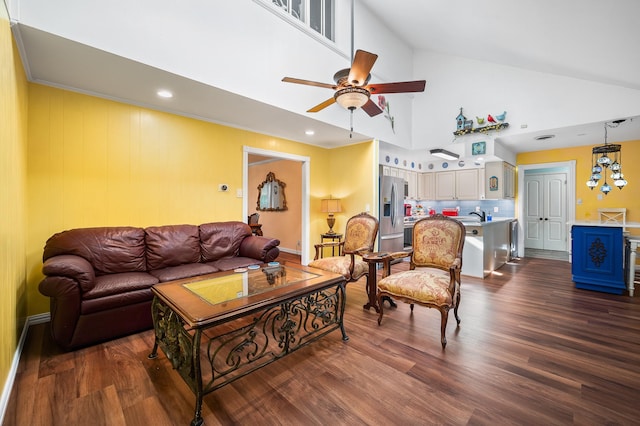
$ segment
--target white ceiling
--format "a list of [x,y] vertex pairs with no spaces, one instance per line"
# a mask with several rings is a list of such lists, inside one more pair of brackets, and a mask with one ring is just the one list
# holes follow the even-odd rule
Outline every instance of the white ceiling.
[[[399,2],[384,0],[360,0],[394,32],[416,50],[426,50],[614,85],[640,91],[640,26],[635,22],[640,14],[640,1],[636,0],[474,0],[443,1],[439,0],[403,0]],[[241,128],[306,143],[332,147],[375,137],[356,133],[350,139],[346,130],[303,115],[296,114],[191,80],[19,24],[17,34],[29,78],[33,81]],[[604,136],[603,122],[567,128],[501,137],[500,142],[514,152],[602,143]],[[609,141],[640,140],[640,117],[635,117],[609,132]],[[155,97],[147,86],[155,75],[162,75],[180,95],[168,103]],[[543,133],[555,134],[555,138],[543,142],[535,141],[533,137]],[[315,136],[304,136],[304,130],[314,128]]]

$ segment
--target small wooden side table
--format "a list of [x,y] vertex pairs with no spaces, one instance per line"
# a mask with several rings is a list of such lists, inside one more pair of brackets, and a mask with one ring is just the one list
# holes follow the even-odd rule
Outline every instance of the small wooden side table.
[[[395,258],[391,253],[385,252],[370,252],[362,255],[362,259],[369,265],[369,271],[367,279],[367,286],[368,302],[362,307],[367,310],[373,307],[379,314],[379,307],[377,303],[377,264],[382,263],[384,268],[383,275],[384,276],[390,275],[390,270],[391,260]],[[394,301],[390,299],[387,299],[392,307],[396,307],[397,306]]]
[[[321,243],[323,243],[325,239],[330,240],[334,243],[335,241],[340,242],[342,238],[343,234],[339,233],[323,233],[319,236],[321,236]],[[332,247],[332,256],[335,256],[335,247]],[[340,250],[338,254],[339,255],[341,255]]]

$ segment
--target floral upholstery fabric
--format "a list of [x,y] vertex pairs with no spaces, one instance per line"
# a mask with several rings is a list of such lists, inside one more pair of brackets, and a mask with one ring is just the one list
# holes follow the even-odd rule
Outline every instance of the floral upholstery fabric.
[[308,266],[336,273],[344,276],[346,280],[357,279],[368,272],[368,266],[364,261],[356,259],[354,261],[354,272],[352,277],[349,270],[351,261],[350,260],[351,256],[338,256],[325,258],[312,261]]
[[348,221],[345,233],[344,242],[344,252],[349,253],[366,248],[370,251],[372,251],[377,233],[377,222],[367,215],[359,215],[353,217]]
[[[323,244],[319,244],[315,245],[316,251],[315,259],[308,266],[337,273],[343,275],[347,281],[355,281],[368,274],[368,265],[356,256],[365,252],[369,252],[373,251],[379,224],[376,218],[366,213],[361,213],[350,218],[347,223],[343,241],[340,241],[342,256],[337,256],[322,258],[322,252]],[[351,264],[353,258],[353,266]]]
[[388,292],[392,297],[395,296],[413,299],[418,302],[427,303],[442,307],[447,306],[451,306],[452,302],[451,295],[448,290],[450,281],[450,277],[449,273],[442,270],[429,268],[405,271],[392,274],[378,282],[378,290]]
[[460,240],[464,238],[464,229],[461,229],[457,222],[446,220],[423,220],[418,222],[414,225],[413,234],[413,260],[416,266],[433,266],[448,269],[457,257],[457,250]]

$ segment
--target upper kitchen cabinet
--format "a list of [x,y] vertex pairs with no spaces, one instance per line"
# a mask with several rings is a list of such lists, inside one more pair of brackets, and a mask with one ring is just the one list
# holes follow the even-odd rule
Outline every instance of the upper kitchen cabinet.
[[382,175],[386,176],[399,177],[398,172],[400,171],[396,168],[387,166],[382,166]]
[[484,190],[485,190],[485,199],[511,199],[515,198],[515,167],[509,163],[503,162],[488,162],[485,166]]
[[406,170],[393,167],[386,166],[382,166],[382,175],[385,176],[399,177],[407,182],[407,192],[405,198],[410,199],[420,199],[419,194],[419,187],[420,173],[413,171]]
[[467,169],[465,170],[439,172],[435,173],[435,196],[436,200],[479,200],[481,192],[479,186],[479,169]]
[[418,175],[418,199],[423,200],[435,200],[435,173],[422,173]]
[[419,194],[418,196],[419,188],[419,179],[420,177],[418,173],[413,171],[405,171],[405,180],[407,181],[408,185],[407,197],[405,198],[412,199],[419,199]]

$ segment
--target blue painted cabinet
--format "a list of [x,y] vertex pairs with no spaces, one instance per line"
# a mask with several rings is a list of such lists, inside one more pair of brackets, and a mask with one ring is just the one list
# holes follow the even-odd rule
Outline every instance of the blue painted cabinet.
[[592,290],[615,294],[622,294],[626,289],[624,277],[624,248],[622,228],[618,227],[590,226],[574,225],[571,230],[572,238],[572,278],[577,288]]

